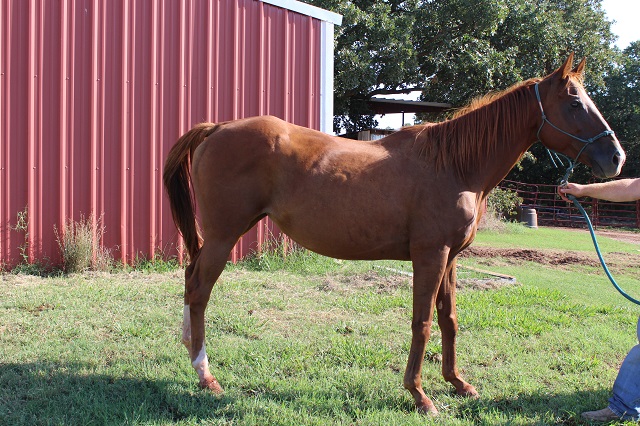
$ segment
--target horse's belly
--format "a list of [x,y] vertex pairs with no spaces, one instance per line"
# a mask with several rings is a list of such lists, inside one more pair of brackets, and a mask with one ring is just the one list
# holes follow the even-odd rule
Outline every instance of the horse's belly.
[[403,232],[393,231],[388,227],[384,229],[374,223],[369,223],[364,219],[356,225],[344,224],[338,214],[334,216],[321,219],[287,221],[272,217],[281,230],[297,243],[310,250],[323,255],[335,258],[353,260],[364,260],[387,259],[409,260],[409,247],[408,238],[404,236]]

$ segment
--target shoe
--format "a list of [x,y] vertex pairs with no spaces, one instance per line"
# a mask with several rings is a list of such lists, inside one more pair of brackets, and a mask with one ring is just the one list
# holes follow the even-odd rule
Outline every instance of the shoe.
[[617,420],[621,417],[617,415],[608,407],[597,411],[583,412],[581,415],[582,418],[589,421],[605,422],[608,421]]

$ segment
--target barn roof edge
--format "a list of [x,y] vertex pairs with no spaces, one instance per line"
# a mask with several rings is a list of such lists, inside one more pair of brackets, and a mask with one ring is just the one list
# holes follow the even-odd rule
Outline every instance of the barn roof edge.
[[302,2],[295,0],[258,0],[260,1],[305,15],[327,22],[338,25],[341,25],[342,21],[342,15]]

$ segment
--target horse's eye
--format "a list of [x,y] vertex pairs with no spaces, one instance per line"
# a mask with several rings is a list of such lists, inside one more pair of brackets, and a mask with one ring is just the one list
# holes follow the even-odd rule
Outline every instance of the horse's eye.
[[571,106],[575,108],[581,105],[581,102],[577,100],[576,100],[571,103]]

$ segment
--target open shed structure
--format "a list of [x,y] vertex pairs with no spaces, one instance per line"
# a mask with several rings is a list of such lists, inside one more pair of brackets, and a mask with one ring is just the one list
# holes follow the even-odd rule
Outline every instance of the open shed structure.
[[[62,0],[58,1],[4,0],[0,4],[0,265],[15,265],[24,253],[32,261],[59,261],[55,229],[62,230],[66,222],[91,215],[102,218],[105,231],[103,245],[124,262],[166,254],[181,254],[181,244],[163,191],[162,170],[165,157],[179,136],[201,121],[217,122],[264,114],[274,115],[293,123],[328,132],[332,129],[333,97],[333,28],[342,21],[339,15],[293,0]],[[235,261],[263,242],[272,226],[264,220],[240,241],[231,255]],[[20,214],[26,227],[15,229]]]

